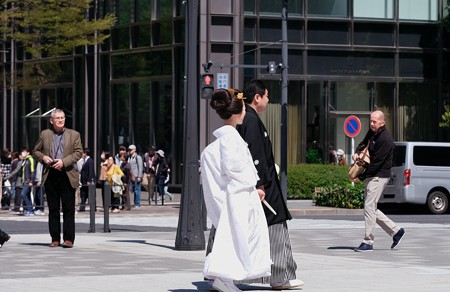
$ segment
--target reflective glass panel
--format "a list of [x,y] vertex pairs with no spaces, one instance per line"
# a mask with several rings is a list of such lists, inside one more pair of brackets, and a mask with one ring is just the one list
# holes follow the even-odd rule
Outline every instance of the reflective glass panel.
[[433,21],[437,21],[438,15],[438,0],[399,0],[399,19],[404,20],[416,20]]
[[353,8],[354,12],[354,18],[368,18],[389,19],[393,19],[393,11],[394,5],[393,0],[386,0],[382,1],[370,0],[354,0],[354,4]]
[[315,0],[313,1],[308,1],[308,16],[327,17],[348,17],[348,0]]

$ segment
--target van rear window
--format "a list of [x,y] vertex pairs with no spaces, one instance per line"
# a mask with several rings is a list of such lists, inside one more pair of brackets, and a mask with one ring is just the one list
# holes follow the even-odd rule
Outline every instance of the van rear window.
[[414,146],[413,151],[413,162],[415,165],[432,166],[443,166],[450,167],[450,147],[426,146]]
[[401,145],[397,145],[396,147],[395,145],[393,156],[393,167],[399,166],[403,166],[405,164],[406,146]]

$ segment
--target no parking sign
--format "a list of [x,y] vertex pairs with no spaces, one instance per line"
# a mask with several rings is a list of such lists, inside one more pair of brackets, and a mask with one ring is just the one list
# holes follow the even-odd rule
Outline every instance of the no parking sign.
[[346,118],[344,122],[344,131],[347,136],[351,138],[353,138],[357,136],[360,132],[361,128],[361,123],[358,117],[351,115]]

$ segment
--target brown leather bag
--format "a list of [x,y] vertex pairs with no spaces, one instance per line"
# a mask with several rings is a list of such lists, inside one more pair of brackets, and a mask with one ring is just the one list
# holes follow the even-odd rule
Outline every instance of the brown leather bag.
[[349,178],[352,180],[358,178],[365,170],[370,164],[370,158],[368,148],[368,146],[366,146],[363,151],[359,153],[359,156],[349,170]]

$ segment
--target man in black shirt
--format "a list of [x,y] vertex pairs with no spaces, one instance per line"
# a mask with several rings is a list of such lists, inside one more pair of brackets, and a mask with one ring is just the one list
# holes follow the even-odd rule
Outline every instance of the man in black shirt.
[[372,251],[373,247],[374,237],[373,233],[377,223],[387,233],[394,238],[390,249],[395,248],[400,242],[405,233],[404,229],[399,227],[381,211],[377,208],[377,204],[390,178],[394,146],[394,142],[392,136],[385,127],[385,117],[382,111],[377,110],[371,113],[370,120],[370,128],[362,142],[357,146],[356,152],[352,157],[354,161],[362,151],[369,145],[368,149],[371,161],[365,173],[365,199],[364,206],[365,228],[365,235],[361,244],[354,250],[358,252]]

